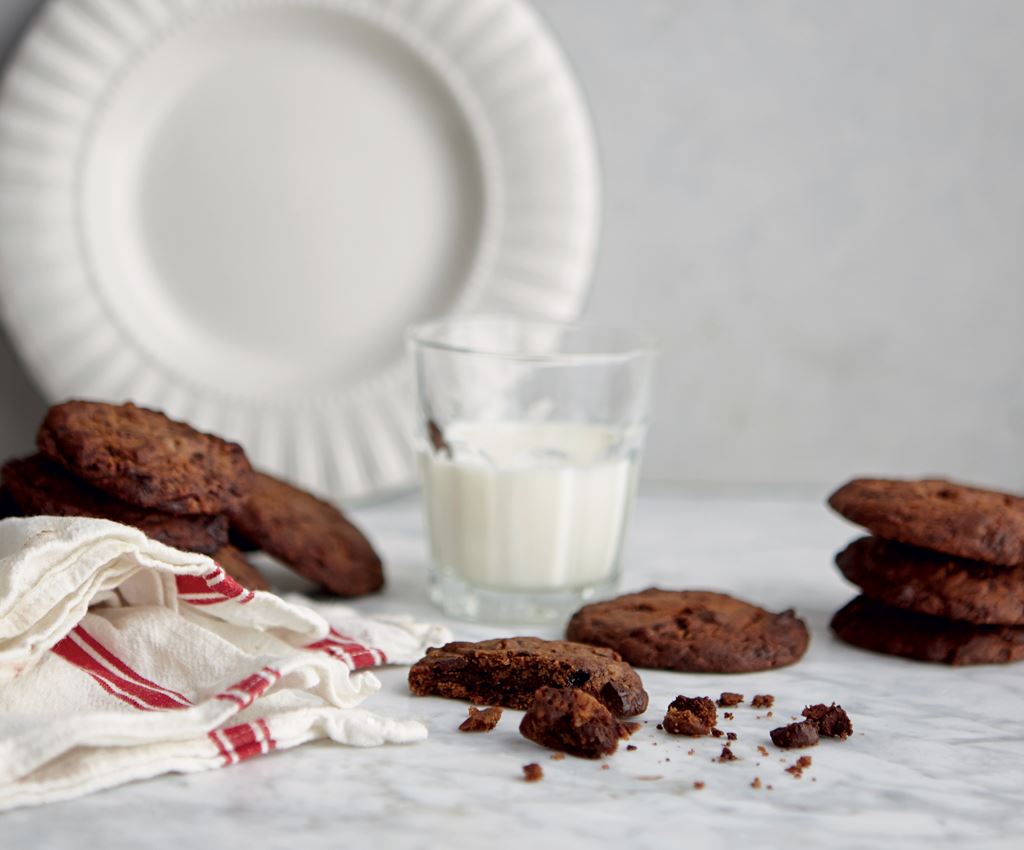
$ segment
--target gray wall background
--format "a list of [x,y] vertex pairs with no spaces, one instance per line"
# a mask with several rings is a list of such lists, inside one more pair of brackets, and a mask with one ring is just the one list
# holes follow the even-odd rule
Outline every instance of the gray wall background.
[[[533,0],[567,49],[591,104],[602,150],[606,182],[605,230],[588,317],[643,324],[661,336],[664,348],[656,415],[645,471],[649,479],[724,485],[788,485],[819,489],[856,473],[919,474],[936,472],[1024,489],[1024,50],[1024,3],[1004,0]],[[0,336],[0,458],[29,448],[44,405]],[[39,0],[0,0],[0,42],[11,45]]]

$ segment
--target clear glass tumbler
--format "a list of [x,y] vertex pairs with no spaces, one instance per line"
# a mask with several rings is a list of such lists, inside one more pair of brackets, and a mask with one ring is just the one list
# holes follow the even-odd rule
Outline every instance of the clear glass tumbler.
[[612,593],[620,578],[622,545],[634,499],[638,468],[647,428],[655,349],[650,340],[634,331],[494,317],[467,316],[439,320],[411,328],[408,337],[418,396],[418,449],[431,554],[430,596],[451,616],[485,622],[538,622],[564,617],[585,601]]

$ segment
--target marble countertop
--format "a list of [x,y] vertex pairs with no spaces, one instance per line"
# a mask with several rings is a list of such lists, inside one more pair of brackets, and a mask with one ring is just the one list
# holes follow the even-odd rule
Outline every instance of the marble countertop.
[[[832,554],[857,533],[814,500],[656,492],[641,495],[627,544],[624,590],[658,586],[725,590],[777,610],[794,606],[812,630],[812,644],[801,664],[775,672],[727,676],[641,671],[652,701],[645,725],[632,739],[637,748],[598,762],[568,758],[558,761],[517,733],[520,712],[508,711],[494,733],[468,736],[455,730],[467,712],[463,703],[409,695],[403,667],[382,671],[383,690],[365,704],[376,712],[422,719],[431,731],[426,743],[361,750],[319,743],[209,773],[159,778],[65,803],[0,815],[0,845],[11,848],[238,846],[273,847],[572,847],[587,841],[628,848],[798,846],[861,847],[1019,847],[1024,833],[1024,741],[1019,716],[1024,704],[1024,667],[947,668],[873,655],[836,643],[828,629],[830,614],[855,594],[831,566]],[[423,530],[417,502],[412,498],[358,512],[390,564],[388,592],[357,604],[365,612],[411,613],[423,619],[443,620],[425,598]],[[672,738],[654,728],[674,695],[715,695],[724,690],[775,694],[774,719],[743,705],[719,726],[736,732],[735,763],[715,763],[722,741]],[[768,732],[809,703],[837,701],[849,710],[856,732],[850,739],[788,754],[771,747]],[[500,636],[494,628],[448,622],[458,639]],[[542,783],[523,783],[521,766],[536,761],[545,769]],[[814,762],[799,780],[784,771],[804,751]],[[560,628],[505,629],[556,638]]]

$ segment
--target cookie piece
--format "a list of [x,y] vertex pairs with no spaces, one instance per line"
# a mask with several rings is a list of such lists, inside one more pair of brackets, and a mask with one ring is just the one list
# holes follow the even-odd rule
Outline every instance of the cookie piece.
[[771,708],[774,704],[775,697],[770,694],[756,694],[752,699],[750,705],[753,708]]
[[731,692],[722,692],[717,702],[718,707],[732,707],[742,703],[744,698],[742,694]]
[[805,625],[791,610],[775,614],[724,594],[702,591],[670,591],[653,588],[585,606],[571,618],[567,631],[568,639],[612,648],[626,660],[637,666],[691,672],[737,673],[770,669],[794,663],[805,653],[809,638]]
[[772,741],[777,747],[785,749],[809,747],[818,744],[820,737],[817,725],[812,720],[804,720],[773,729],[769,733]]
[[717,721],[717,712],[714,702],[708,697],[687,697],[679,694],[670,704],[662,724],[664,730],[670,734],[697,737],[709,735]]
[[0,470],[0,480],[23,515],[98,517],[138,528],[151,538],[181,550],[213,555],[228,541],[228,523],[225,515],[177,515],[144,509],[119,501],[73,477],[61,466],[38,454],[25,458],[8,461]]
[[878,536],[959,557],[1008,566],[1024,563],[1024,499],[1013,495],[966,486],[943,480],[921,480],[855,479],[842,486],[828,499],[828,504],[841,515]]
[[270,586],[260,571],[246,559],[243,553],[228,543],[214,553],[212,557],[225,572],[248,590],[269,591]]
[[365,536],[333,506],[300,489],[264,473],[255,473],[249,499],[230,513],[231,528],[264,551],[278,558],[299,574],[339,596],[354,597],[379,590],[384,585],[381,560]]
[[175,514],[219,514],[240,505],[247,496],[253,472],[241,446],[201,432],[186,424],[169,419],[163,413],[128,404],[116,405],[85,401],[70,401],[50,408],[36,436],[40,452],[64,466],[75,476],[119,500],[142,507]]
[[805,707],[801,712],[803,716],[815,724],[821,736],[832,737],[844,740],[853,733],[852,723],[846,711],[839,705],[832,703],[831,705],[817,704]]
[[1024,625],[1024,565],[1000,566],[960,558],[874,537],[865,537],[854,541],[835,557],[836,564],[847,579],[861,588],[866,595],[892,606],[922,613],[980,624]]
[[966,622],[946,619],[888,606],[864,596],[858,596],[833,616],[831,628],[842,641],[867,650],[925,661],[949,664],[953,666],[1009,662],[1024,659],[1024,626],[975,625]]
[[535,637],[514,637],[477,642],[452,642],[440,648],[433,648],[409,670],[410,691],[418,695],[433,695],[466,700],[478,704],[494,704],[517,709],[528,709],[536,691],[542,686],[579,688],[595,697],[615,714],[629,716],[642,713],[648,705],[648,696],[637,673],[612,650],[564,641],[550,641]]
[[494,729],[502,717],[502,707],[493,706],[481,710],[470,705],[468,712],[468,716],[458,727],[461,732],[488,732]]
[[520,724],[520,733],[525,737],[543,746],[579,757],[595,759],[616,752],[620,735],[619,724],[609,709],[589,693],[577,688],[543,687],[537,690]]

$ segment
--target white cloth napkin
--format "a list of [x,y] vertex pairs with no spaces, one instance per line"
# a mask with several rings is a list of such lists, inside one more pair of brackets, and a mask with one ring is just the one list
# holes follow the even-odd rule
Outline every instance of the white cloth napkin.
[[259,755],[322,738],[357,746],[415,742],[427,736],[421,723],[377,716],[357,707],[381,686],[373,673],[353,671],[386,663],[412,663],[426,648],[451,639],[446,629],[399,618],[369,619],[337,604],[297,604],[269,593],[246,591],[206,556],[184,553],[150,539],[136,529],[100,519],[35,517],[0,521],[0,810],[69,798],[167,772],[191,772],[225,766]]

